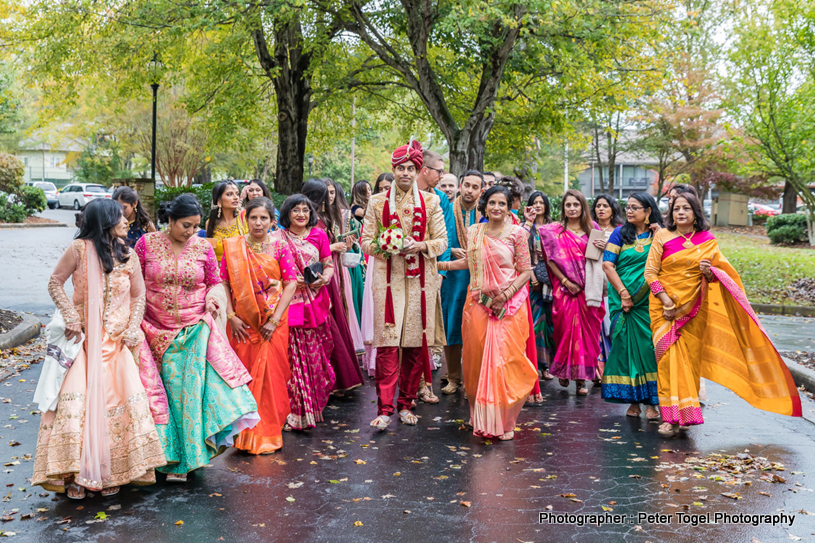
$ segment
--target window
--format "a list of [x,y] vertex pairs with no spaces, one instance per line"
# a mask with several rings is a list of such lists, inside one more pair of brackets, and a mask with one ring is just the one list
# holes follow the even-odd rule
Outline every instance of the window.
[[101,185],[87,185],[85,189],[86,192],[95,193],[103,193],[107,192],[107,188]]

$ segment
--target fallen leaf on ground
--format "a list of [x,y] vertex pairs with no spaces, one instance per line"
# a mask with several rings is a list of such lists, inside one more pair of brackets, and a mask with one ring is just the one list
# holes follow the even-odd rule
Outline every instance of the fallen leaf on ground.
[[460,505],[468,508],[472,506],[472,502],[468,501],[460,501],[459,503]]
[[355,521],[353,525],[356,527],[360,527],[364,525],[363,524],[361,521]]
[[184,522],[183,520],[180,520],[173,523],[177,526],[183,526]]

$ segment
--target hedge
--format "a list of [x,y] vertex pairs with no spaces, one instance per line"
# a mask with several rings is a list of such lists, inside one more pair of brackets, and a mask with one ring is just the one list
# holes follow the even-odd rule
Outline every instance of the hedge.
[[[212,205],[212,190],[217,182],[212,182],[193,187],[162,187],[155,190],[155,206],[157,211],[161,207],[162,203],[169,203],[178,196],[185,193],[192,193],[197,197],[202,206],[205,215],[202,219],[202,228],[205,223]],[[287,195],[272,192],[272,200],[278,210],[287,197]]]
[[769,218],[766,223],[766,231],[768,236],[773,244],[778,244],[785,243],[790,244],[807,240],[807,217],[803,214],[781,214]]

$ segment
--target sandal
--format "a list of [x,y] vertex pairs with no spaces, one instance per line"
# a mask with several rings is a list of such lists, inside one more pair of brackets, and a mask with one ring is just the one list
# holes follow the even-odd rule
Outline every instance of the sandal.
[[459,387],[458,383],[449,380],[447,385],[440,390],[444,394],[453,394],[458,391]]
[[588,393],[588,389],[586,388],[585,381],[583,380],[577,380],[576,383],[577,388],[576,393],[579,396],[586,396]]
[[626,416],[631,417],[638,418],[641,414],[641,408],[637,405],[631,405],[626,412]]
[[667,422],[660,424],[658,431],[659,434],[665,437],[672,437],[676,435],[678,431],[673,424]]
[[166,476],[166,482],[183,483],[187,483],[187,474],[168,473]]
[[513,440],[514,438],[514,431],[509,431],[502,435],[497,438],[502,441],[506,441]]
[[110,487],[102,489],[100,493],[104,497],[108,497],[113,496],[119,493],[121,487],[117,486],[113,486],[115,487]]
[[549,381],[554,379],[555,378],[554,376],[550,374],[548,370],[544,370],[542,374],[542,379],[545,380]]
[[439,403],[439,398],[431,391],[433,390],[426,386],[419,390],[418,395],[417,394],[418,399],[426,403],[435,404]]
[[560,378],[562,379],[558,379],[559,385],[565,388],[569,386],[569,381],[568,379],[564,379]]
[[75,483],[72,483],[67,486],[66,491],[67,497],[74,500],[81,500],[86,497],[85,488]]
[[409,410],[403,410],[399,412],[400,421],[404,424],[409,425],[416,425],[418,422],[418,417]]
[[530,394],[527,398],[527,399],[525,403],[529,405],[538,405],[543,403],[543,398],[542,394]]
[[386,430],[390,422],[390,416],[384,415],[380,415],[373,420],[369,425],[379,431],[383,431]]
[[652,407],[649,407],[646,411],[646,419],[650,421],[657,421],[661,419],[661,417],[659,411]]

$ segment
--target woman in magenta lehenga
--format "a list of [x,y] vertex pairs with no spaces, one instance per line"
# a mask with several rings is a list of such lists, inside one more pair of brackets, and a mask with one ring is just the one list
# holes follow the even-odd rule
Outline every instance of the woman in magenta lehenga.
[[[279,223],[282,229],[272,234],[287,244],[292,255],[297,273],[298,288],[289,307],[289,353],[291,372],[288,388],[291,410],[284,430],[307,430],[323,420],[322,414],[335,383],[335,374],[330,362],[337,336],[332,333],[336,326],[330,311],[330,299],[327,287],[334,273],[328,238],[324,231],[316,226],[316,213],[310,200],[301,194],[289,196],[282,206]],[[323,264],[323,272],[317,275],[317,280],[309,284],[305,283],[305,269],[317,263]]]
[[597,375],[598,358],[600,349],[599,340],[604,312],[602,304],[603,285],[605,281],[600,262],[588,264],[585,254],[590,231],[597,226],[592,223],[585,198],[578,190],[567,190],[561,205],[562,222],[541,226],[539,230],[552,274],[554,336],[557,347],[550,371],[565,388],[569,385],[569,380],[576,380],[577,395],[587,395],[586,381],[593,381]]
[[329,322],[331,327],[330,333],[334,339],[334,347],[331,357],[331,362],[336,378],[333,391],[346,391],[362,386],[364,379],[357,356],[349,325],[342,294],[341,275],[336,273],[336,268],[339,264],[339,253],[346,244],[332,239],[333,233],[333,220],[325,213],[319,211],[328,200],[328,189],[326,183],[322,180],[310,180],[303,185],[301,192],[312,202],[317,214],[315,226],[323,231],[329,241],[329,249],[332,253],[332,261],[335,267],[335,273],[327,286],[327,294],[330,300],[330,311],[333,317]]

